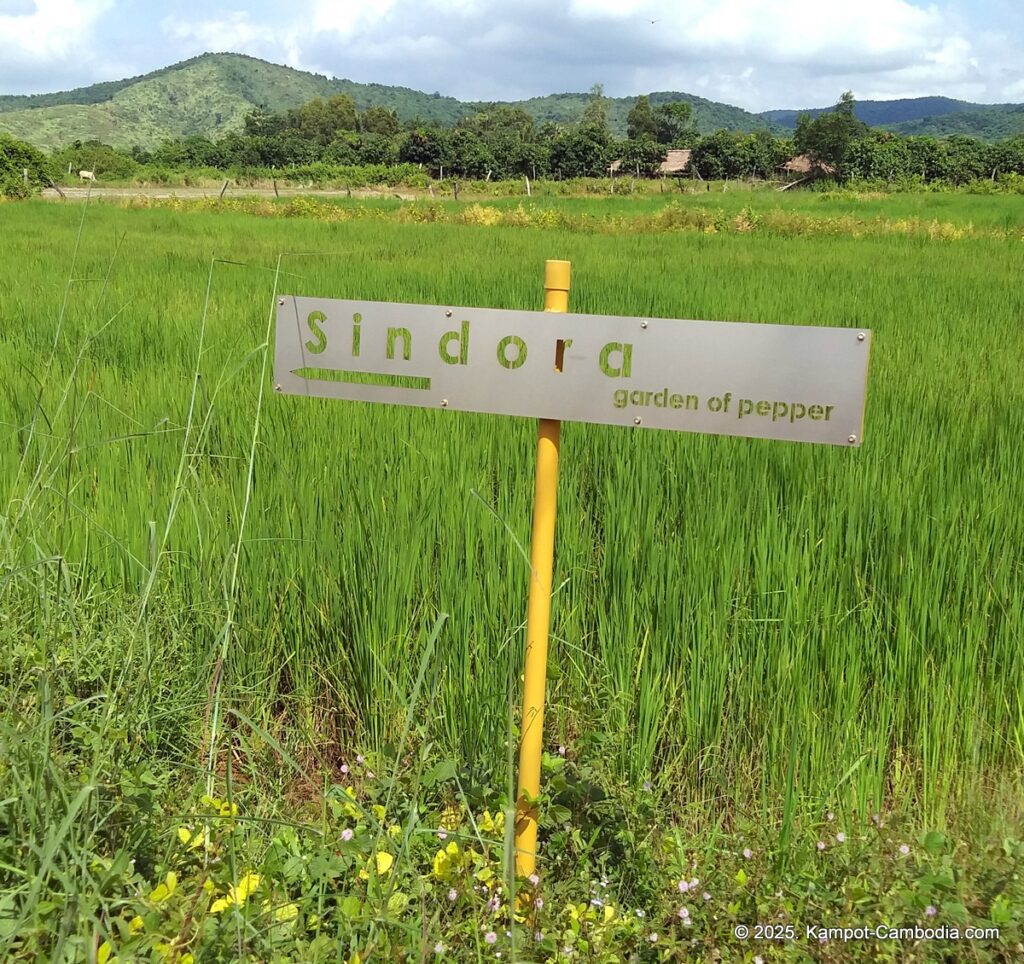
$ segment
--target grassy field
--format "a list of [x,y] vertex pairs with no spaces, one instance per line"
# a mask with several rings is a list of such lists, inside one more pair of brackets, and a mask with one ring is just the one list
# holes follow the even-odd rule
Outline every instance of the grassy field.
[[[1021,199],[913,196],[891,200],[724,194],[687,203],[832,217],[915,218],[998,228],[1004,237],[818,236],[405,223],[384,219],[255,218],[246,213],[33,203],[0,206],[3,353],[0,362],[0,631],[5,648],[3,731],[0,946],[27,958],[101,954],[159,931],[170,956],[316,956],[294,927],[272,953],[237,919],[173,944],[198,924],[185,899],[170,925],[152,895],[132,934],[114,927],[143,880],[239,881],[243,864],[287,848],[274,821],[334,828],[336,789],[351,782],[362,816],[374,800],[402,814],[393,838],[382,815],[367,817],[360,860],[390,838],[412,874],[426,828],[446,806],[507,808],[525,607],[535,425],[524,420],[279,397],[268,390],[267,326],[274,293],[537,309],[545,258],[573,261],[572,311],[872,328],[874,334],[865,441],[861,450],[575,425],[563,429],[548,723],[550,875],[571,883],[607,874],[632,906],[655,905],[653,873],[685,875],[693,854],[739,894],[721,920],[767,919],[779,875],[813,861],[820,829],[863,827],[864,856],[843,861],[843,880],[955,917],[917,878],[880,881],[880,823],[922,835],[929,874],[948,872],[957,833],[975,842],[956,886],[1016,861],[1024,739],[1024,456]],[[425,947],[403,914],[461,948],[459,960],[494,956],[469,910],[456,926],[446,907],[396,908],[379,863],[360,898],[375,913],[349,914],[324,960],[391,959],[399,946]],[[585,951],[597,960],[683,952],[689,933],[670,946],[636,928],[597,940],[600,913]],[[1008,885],[945,897],[974,921],[1019,915]],[[566,215],[656,215],[661,198],[543,202]],[[300,921],[324,916],[322,882],[287,889]],[[209,810],[202,862],[173,829]],[[728,862],[749,838],[764,869]],[[695,955],[726,946],[710,920]],[[856,910],[856,899],[831,880],[837,907]],[[981,856],[990,832],[1006,843],[994,858]],[[125,854],[140,855],[137,871],[110,869]],[[533,958],[557,960],[564,937]],[[344,777],[365,756],[361,779]]]

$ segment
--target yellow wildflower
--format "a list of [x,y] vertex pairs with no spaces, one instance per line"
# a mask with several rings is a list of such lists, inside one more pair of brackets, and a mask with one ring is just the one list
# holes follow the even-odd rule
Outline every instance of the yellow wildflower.
[[[394,862],[393,856],[387,852],[379,851],[376,855],[376,865],[377,875],[382,877],[388,874]],[[359,871],[358,877],[363,880],[369,880],[369,870],[365,868]]]
[[481,831],[489,833],[502,833],[504,826],[504,815],[503,811],[496,811],[493,819],[489,811],[485,810],[478,820],[478,826]]
[[227,895],[214,901],[210,908],[210,913],[215,914],[220,913],[233,905],[242,906],[259,885],[261,877],[254,873],[248,873],[238,882],[237,886],[230,887]]
[[441,813],[440,824],[441,828],[450,831],[458,829],[462,822],[461,810],[457,804],[448,804]]
[[134,934],[138,933],[144,929],[144,922],[142,916],[136,916],[129,921],[129,930],[130,934]]
[[390,837],[398,837],[401,833],[401,826],[397,824],[393,824],[389,826],[387,831]]
[[98,964],[106,964],[112,952],[112,947],[109,941],[104,941],[97,950],[97,960]]
[[[342,809],[347,816],[353,819],[358,819],[361,815],[361,810],[352,803],[346,801],[343,805]],[[353,801],[356,797],[356,791],[352,786],[345,789],[345,794]]]
[[157,886],[152,892],[149,899],[154,903],[160,903],[172,896],[176,889],[177,885],[177,876],[175,872],[171,871],[166,874],[165,881]]
[[452,842],[444,849],[438,850],[433,861],[433,870],[434,876],[440,879],[447,879],[460,865],[458,843]]
[[275,910],[275,918],[280,922],[284,922],[294,920],[298,915],[298,906],[294,903],[289,903],[280,907]]
[[177,834],[180,842],[191,849],[196,849],[203,846],[205,841],[205,833],[198,831],[194,831],[190,828],[184,827],[178,827]]
[[607,923],[611,921],[615,916],[615,911],[613,906],[609,904],[605,904],[603,912],[604,916],[604,922]]
[[374,814],[379,822],[383,822],[385,818],[386,814],[386,810],[383,806],[378,804],[379,805],[373,805],[372,810]]

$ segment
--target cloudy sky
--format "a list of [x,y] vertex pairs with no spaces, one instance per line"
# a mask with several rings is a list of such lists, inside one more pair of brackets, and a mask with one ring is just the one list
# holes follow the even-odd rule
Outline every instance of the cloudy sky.
[[168,4],[143,0],[0,0],[0,93],[48,92],[142,73],[206,51],[236,51],[328,75],[439,92],[465,99],[517,99],[546,93],[584,90],[599,82],[614,97],[658,90],[683,91],[757,110],[825,105],[849,88],[861,99],[943,95],[984,102],[1024,101],[1024,24],[1020,0],[856,0],[832,4],[826,0],[421,0],[181,0]]

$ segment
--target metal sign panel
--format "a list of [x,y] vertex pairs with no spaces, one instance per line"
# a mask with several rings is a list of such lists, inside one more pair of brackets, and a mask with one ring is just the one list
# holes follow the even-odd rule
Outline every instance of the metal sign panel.
[[[309,298],[287,296],[278,299],[275,362],[276,390],[289,394],[660,429],[855,446],[861,443],[871,334],[868,330],[571,314]],[[562,366],[555,368],[561,340]]]

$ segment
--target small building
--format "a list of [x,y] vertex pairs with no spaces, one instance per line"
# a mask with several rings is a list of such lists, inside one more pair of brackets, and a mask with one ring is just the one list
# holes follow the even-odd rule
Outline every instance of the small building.
[[[690,149],[669,149],[659,166],[657,173],[662,176],[683,174],[688,169],[692,153]],[[613,176],[619,173],[622,169],[622,159],[616,159],[609,167],[609,172]]]
[[663,175],[674,175],[681,174],[687,171],[692,155],[692,151],[688,149],[673,149],[668,151],[666,157],[661,164],[659,168],[659,173]]
[[816,160],[805,153],[792,158],[780,166],[780,170],[785,174],[804,178],[815,177],[835,176],[837,170],[827,163]]

